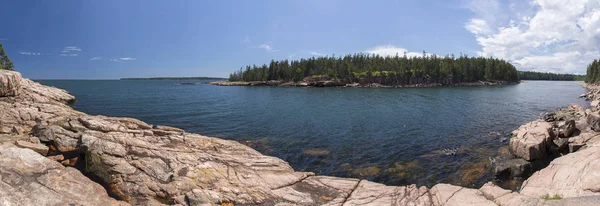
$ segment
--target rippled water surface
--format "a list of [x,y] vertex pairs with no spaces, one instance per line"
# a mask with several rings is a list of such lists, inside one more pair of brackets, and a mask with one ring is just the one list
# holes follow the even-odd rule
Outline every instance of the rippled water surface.
[[[266,154],[276,156],[289,162],[294,169],[314,172],[318,174],[362,178],[393,185],[414,184],[430,186],[439,182],[445,182],[463,185],[477,185],[490,180],[489,157],[496,155],[499,148],[508,144],[503,138],[520,125],[536,118],[542,113],[566,106],[571,103],[587,104],[577,96],[586,91],[576,82],[527,81],[518,85],[465,87],[412,88],[294,88],[272,87],[219,87],[206,84],[190,85],[180,85],[183,81],[61,80],[42,80],[41,83],[65,89],[77,97],[76,109],[92,114],[138,118],[151,124],[169,125],[209,136],[238,140]],[[444,155],[443,149],[454,149],[455,155]]]

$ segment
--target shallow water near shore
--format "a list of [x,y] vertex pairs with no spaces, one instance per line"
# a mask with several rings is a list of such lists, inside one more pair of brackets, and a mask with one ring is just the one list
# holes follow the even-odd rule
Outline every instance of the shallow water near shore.
[[499,148],[506,146],[509,133],[524,123],[536,119],[544,112],[548,112],[572,103],[587,105],[584,100],[577,97],[586,91],[576,82],[526,81],[518,85],[420,88],[296,88],[274,87],[222,87],[205,84],[183,84],[191,81],[109,80],[40,80],[42,84],[63,88],[77,97],[75,108],[89,114],[138,118],[151,124],[169,125],[181,128],[187,131],[227,139],[237,140],[252,147],[265,154],[278,157],[288,162],[295,170],[315,172],[320,175],[363,178],[391,185],[415,184],[429,186],[442,182],[468,186],[478,186],[492,179],[489,158],[498,154]]

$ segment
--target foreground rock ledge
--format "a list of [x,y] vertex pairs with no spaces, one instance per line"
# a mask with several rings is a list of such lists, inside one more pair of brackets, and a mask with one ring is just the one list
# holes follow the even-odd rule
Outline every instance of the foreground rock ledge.
[[[594,187],[585,187],[586,181],[576,181],[574,176],[562,177],[567,181],[572,181],[575,187],[592,190],[585,192],[564,193],[567,198],[560,200],[546,200],[539,197],[539,192],[518,193],[502,189],[490,183],[478,190],[445,184],[438,184],[430,189],[414,185],[402,186],[389,186],[364,180],[323,176],[316,176],[312,173],[294,171],[286,162],[274,157],[266,156],[237,142],[187,133],[177,128],[162,126],[153,126],[132,118],[120,118],[88,115],[74,110],[65,104],[74,100],[66,91],[41,85],[26,79],[19,78],[20,86],[11,86],[15,91],[2,92],[0,101],[0,205],[119,205],[125,204],[142,205],[159,205],[168,204],[191,205],[416,205],[529,205],[600,204],[599,198],[588,196],[598,194]],[[545,184],[548,179],[534,178],[527,182],[525,189],[546,192],[560,192],[561,185]],[[581,171],[588,173],[596,168],[597,161],[582,161]],[[87,174],[97,177],[106,187],[108,191],[72,167],[78,166]],[[0,76],[16,76],[15,72],[0,71]],[[119,200],[111,199],[107,193],[111,194]]]

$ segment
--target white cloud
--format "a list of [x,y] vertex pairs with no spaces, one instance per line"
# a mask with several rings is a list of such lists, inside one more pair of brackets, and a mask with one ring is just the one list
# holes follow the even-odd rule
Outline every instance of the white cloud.
[[136,60],[136,58],[126,57],[121,57],[123,58],[111,59],[108,61],[116,62],[127,61],[131,61]]
[[37,56],[41,55],[41,53],[31,52],[18,52],[23,55],[33,56]]
[[247,36],[243,39],[242,43],[246,44],[250,43],[250,40],[248,36]]
[[391,45],[381,45],[383,46],[378,46],[367,50],[364,52],[371,54],[378,54],[382,56],[394,56],[399,55],[397,56],[402,56],[406,53],[407,57],[419,57],[423,56],[423,53],[415,52],[410,52],[407,50],[403,48],[398,47]]
[[262,44],[258,47],[265,50],[269,52],[272,51],[273,51],[273,49],[271,45],[266,44]]
[[94,57],[89,60],[99,60],[102,58],[100,57]]
[[69,54],[58,54],[61,56],[65,56],[74,57],[78,56],[78,54],[74,54],[73,53]]
[[65,47],[64,47],[62,52],[78,52],[83,51],[79,48],[74,46],[67,46]]
[[311,55],[318,56],[324,56],[324,54],[316,52],[310,52]]
[[465,24],[465,28],[474,34],[481,48],[478,54],[484,56],[493,56],[511,61],[518,69],[550,72],[573,73],[585,73],[586,66],[595,58],[599,58],[600,39],[600,0],[531,0],[527,1],[511,0],[505,5],[500,3],[496,0],[473,0],[467,7],[475,13],[475,17]]

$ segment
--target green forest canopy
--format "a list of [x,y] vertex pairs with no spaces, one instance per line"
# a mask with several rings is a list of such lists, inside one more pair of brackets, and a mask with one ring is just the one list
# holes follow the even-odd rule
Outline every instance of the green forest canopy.
[[522,80],[549,80],[570,81],[580,81],[584,80],[585,76],[584,75],[566,74],[549,73],[545,72],[522,71],[521,71],[519,71],[519,78]]
[[466,82],[489,81],[504,81],[515,82],[519,81],[518,73],[515,67],[506,61],[494,58],[460,56],[456,59],[452,54],[444,57],[429,55],[424,52],[423,56],[417,57],[398,56],[386,57],[374,54],[356,54],[337,57],[320,57],[288,61],[284,60],[278,61],[272,60],[269,65],[255,66],[248,66],[231,74],[229,81],[267,81],[271,80],[288,81],[300,81],[307,77],[323,77],[347,83],[360,83],[364,84],[377,83],[384,85],[404,85],[437,83],[442,84],[450,84]]
[[598,60],[594,60],[591,64],[589,64],[587,68],[585,82],[588,83],[596,83],[600,82],[600,63]]
[[0,69],[7,70],[13,70],[14,66],[13,64],[8,57],[8,56],[4,50],[1,43],[0,44]]

